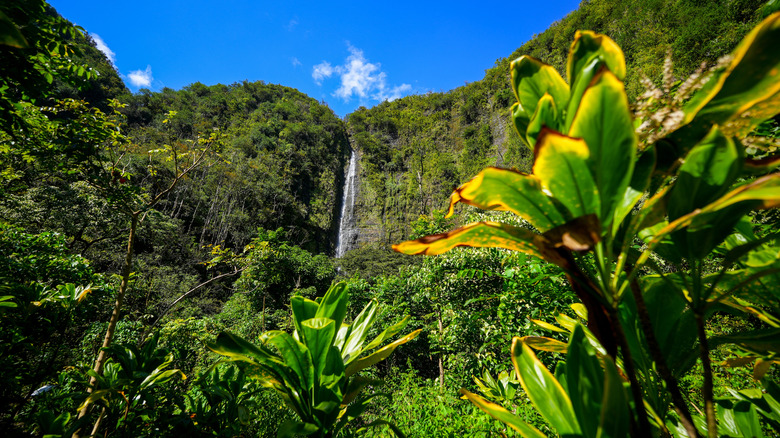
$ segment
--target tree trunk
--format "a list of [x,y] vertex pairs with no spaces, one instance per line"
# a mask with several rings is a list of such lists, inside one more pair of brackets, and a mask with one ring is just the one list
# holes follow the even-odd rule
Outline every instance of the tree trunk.
[[[440,352],[438,360],[439,372],[439,384],[442,389],[444,385],[444,374],[443,359],[444,353]],[[440,338],[443,338],[443,326],[440,314],[439,313],[438,322],[438,326],[440,333]]]
[[[107,353],[104,349],[110,346],[114,335],[126,292],[129,284],[129,279],[132,268],[132,263],[134,247],[134,241],[138,223],[139,216],[140,212],[133,212],[131,215],[131,225],[128,240],[128,244],[121,276],[121,282],[114,307],[104,339],[93,369],[99,376],[107,359]],[[92,388],[96,383],[97,378],[91,377],[88,392],[92,392]],[[83,418],[86,414],[89,406],[85,406],[79,413],[78,418]],[[73,438],[79,438],[78,431],[73,434]]]

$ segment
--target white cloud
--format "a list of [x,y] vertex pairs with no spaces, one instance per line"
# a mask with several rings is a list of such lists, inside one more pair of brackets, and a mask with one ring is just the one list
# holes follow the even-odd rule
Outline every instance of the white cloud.
[[97,34],[90,34],[95,43],[98,50],[105,54],[105,55],[111,63],[113,65],[115,65],[116,59],[116,55],[107,45],[101,37]]
[[292,57],[291,60],[292,65],[295,67],[302,65],[302,64],[298,58],[296,57]]
[[132,85],[136,87],[150,87],[153,79],[152,74],[152,70],[150,65],[148,65],[145,70],[139,70],[133,71],[127,76]]
[[324,62],[314,66],[312,76],[315,81],[318,85],[321,85],[323,79],[330,77],[334,73],[334,69],[329,62],[324,61]]
[[353,97],[357,97],[362,100],[371,99],[380,101],[397,99],[411,91],[412,87],[408,83],[392,87],[388,86],[386,73],[381,71],[381,64],[368,62],[362,51],[348,44],[349,55],[346,59],[344,64],[334,67],[326,61],[315,66],[312,76],[317,84],[321,85],[322,80],[336,73],[340,76],[341,86],[332,94],[346,101]]
[[385,100],[392,101],[397,99],[411,92],[412,88],[410,84],[403,84],[392,88],[393,89],[388,90],[381,90],[380,99],[378,100]]
[[289,31],[293,31],[295,28],[299,23],[297,20],[298,19],[291,19],[287,25],[284,27]]

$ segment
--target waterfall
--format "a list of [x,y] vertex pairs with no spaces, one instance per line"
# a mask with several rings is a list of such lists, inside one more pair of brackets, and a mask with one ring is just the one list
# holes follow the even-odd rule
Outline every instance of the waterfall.
[[341,258],[347,250],[354,248],[357,241],[358,231],[354,209],[357,186],[357,165],[358,157],[356,152],[353,148],[351,151],[349,164],[344,184],[339,229],[337,237],[336,250],[336,257]]

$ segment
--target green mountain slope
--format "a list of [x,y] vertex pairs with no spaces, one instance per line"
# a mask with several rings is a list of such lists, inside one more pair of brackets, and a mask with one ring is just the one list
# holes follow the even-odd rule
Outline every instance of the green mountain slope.
[[466,181],[484,167],[491,165],[529,170],[531,154],[510,126],[508,109],[514,101],[509,78],[509,62],[526,53],[552,65],[565,76],[564,68],[570,43],[578,29],[588,29],[609,35],[624,49],[628,66],[626,84],[630,97],[634,98],[644,91],[639,79],[644,75],[660,83],[667,53],[671,53],[674,64],[674,75],[678,79],[687,77],[703,63],[711,64],[734,48],[739,41],[760,19],[761,0],[628,0],[592,0],[582,2],[578,9],[523,45],[507,58],[497,61],[482,80],[448,92],[406,97],[368,109],[362,108],[346,117],[352,144],[361,154],[361,185],[357,205],[362,242],[378,241],[391,244],[409,236],[410,222],[434,209],[445,209],[452,188]]

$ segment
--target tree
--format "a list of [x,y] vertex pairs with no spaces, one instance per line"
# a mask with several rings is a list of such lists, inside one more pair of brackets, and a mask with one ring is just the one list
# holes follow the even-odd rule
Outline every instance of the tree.
[[[157,192],[143,192],[139,187],[128,184],[130,175],[126,173],[123,166],[127,156],[125,147],[133,147],[130,143],[118,138],[97,156],[95,165],[90,167],[87,177],[116,207],[130,222],[126,248],[121,274],[121,281],[104,339],[93,368],[94,374],[90,380],[90,391],[92,391],[102,372],[120,315],[127,290],[133,265],[134,245],[138,226],[153,209],[157,203],[175,188],[177,184],[207,159],[210,151],[220,137],[215,131],[210,136],[192,141],[177,142],[170,145],[163,145],[162,149],[149,151],[150,155],[164,153],[171,165],[171,169],[151,168],[151,177],[170,172],[170,179],[159,186],[151,188]],[[85,404],[79,412],[79,418],[85,417],[89,406]],[[93,429],[93,435],[99,427],[100,415]]]

